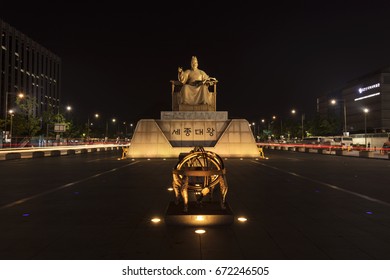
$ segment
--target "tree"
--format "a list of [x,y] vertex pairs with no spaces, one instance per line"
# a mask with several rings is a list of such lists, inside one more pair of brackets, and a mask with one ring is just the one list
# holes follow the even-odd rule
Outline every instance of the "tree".
[[316,116],[313,120],[309,121],[307,125],[308,129],[308,134],[311,135],[325,136],[332,135],[337,135],[338,133],[339,122],[334,118],[322,118],[318,116]]
[[40,128],[40,119],[34,116],[34,113],[38,105],[35,98],[27,95],[25,98],[16,100],[16,104],[18,108],[17,112],[14,117],[13,134],[21,136],[26,136],[30,137],[36,135]]

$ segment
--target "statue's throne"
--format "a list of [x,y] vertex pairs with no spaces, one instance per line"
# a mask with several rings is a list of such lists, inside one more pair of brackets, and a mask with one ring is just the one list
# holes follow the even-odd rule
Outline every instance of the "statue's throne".
[[179,104],[179,97],[180,91],[183,85],[180,81],[175,80],[171,80],[172,90],[172,111],[216,111],[216,96],[217,94],[216,87],[218,80],[213,80],[205,83],[208,86],[209,90],[212,94],[212,104],[189,105],[187,104]]

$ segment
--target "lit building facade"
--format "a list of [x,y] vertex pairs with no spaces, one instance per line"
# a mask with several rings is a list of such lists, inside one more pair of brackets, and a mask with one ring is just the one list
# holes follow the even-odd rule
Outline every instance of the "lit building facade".
[[[366,130],[370,132],[390,132],[390,66],[371,73],[347,83],[347,85],[318,99],[318,106],[317,110],[321,117],[328,117],[335,114],[339,116],[343,124],[346,122],[346,130],[351,133],[358,133]],[[332,99],[338,100],[335,105],[330,104]]]
[[37,106],[34,110],[33,115],[37,117],[41,116],[44,111],[52,110],[53,112],[57,112],[60,104],[61,89],[61,61],[59,57],[8,24],[0,19],[0,71],[0,118],[4,118],[6,112],[6,108],[11,108],[15,103],[16,94],[21,92],[35,99]]

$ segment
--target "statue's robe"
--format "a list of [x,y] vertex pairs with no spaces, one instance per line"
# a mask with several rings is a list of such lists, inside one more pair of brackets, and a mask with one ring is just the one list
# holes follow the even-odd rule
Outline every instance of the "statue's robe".
[[180,93],[178,96],[179,100],[179,104],[197,105],[204,104],[212,104],[212,94],[214,93],[209,92],[208,87],[208,85],[203,84],[200,82],[195,82],[197,83],[185,84],[183,85],[181,89]]

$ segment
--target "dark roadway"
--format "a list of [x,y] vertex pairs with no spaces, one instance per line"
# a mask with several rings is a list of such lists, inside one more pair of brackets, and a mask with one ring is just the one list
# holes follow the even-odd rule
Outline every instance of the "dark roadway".
[[169,203],[173,198],[173,193],[166,191],[171,183],[172,169],[176,163],[175,159],[161,159],[117,160],[121,153],[117,151],[55,157],[4,161],[0,162],[0,260],[85,260],[155,260],[185,259],[296,260],[361,260],[390,259],[390,189],[389,180],[390,160],[370,159],[266,150],[269,160],[237,159],[225,159],[229,189],[227,200],[235,216],[243,215],[249,219],[245,224],[235,221],[232,225],[206,227],[206,233],[200,236],[194,233],[193,227],[151,223],[150,219],[155,216],[162,218]]

